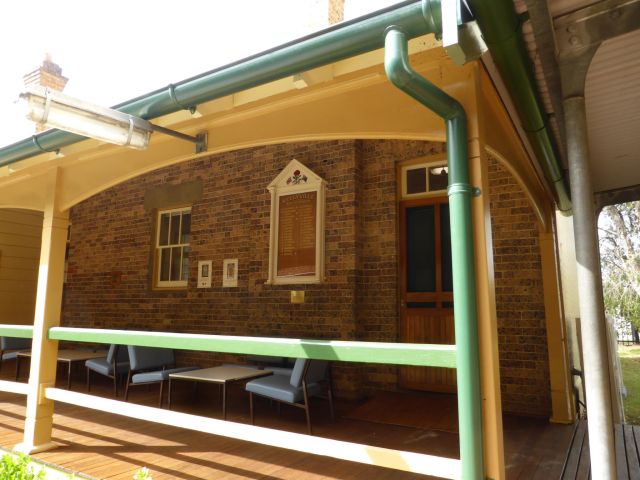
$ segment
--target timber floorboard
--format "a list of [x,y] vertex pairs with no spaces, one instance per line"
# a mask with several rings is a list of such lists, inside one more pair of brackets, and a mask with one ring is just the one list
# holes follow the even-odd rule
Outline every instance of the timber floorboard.
[[[100,479],[131,479],[135,471],[144,466],[149,468],[155,480],[179,479],[188,480],[216,479],[295,480],[335,479],[346,480],[390,480],[427,479],[431,477],[344,461],[141,421],[56,402],[54,418],[53,440],[61,447],[34,455],[38,459]],[[317,436],[458,459],[458,434],[341,418],[357,404],[338,400],[335,424],[330,421],[326,401],[320,400],[312,404],[312,425]],[[573,426],[551,425],[545,420],[505,415],[505,462],[508,479],[559,478],[573,430]],[[0,392],[0,447],[11,448],[22,440],[26,400],[24,396]],[[281,417],[277,415],[275,406],[259,400],[256,404],[256,425],[306,434],[304,411],[283,405]],[[199,400],[194,400],[188,384],[175,392],[172,410],[221,419],[220,401],[215,389],[199,393]],[[240,387],[229,392],[229,420],[249,424],[248,399]],[[141,387],[130,391],[130,402],[152,406],[157,406],[157,385],[148,389]],[[96,378],[91,393],[113,399],[111,383]],[[71,390],[86,392],[79,371]],[[2,376],[10,380],[11,368],[3,369]],[[61,374],[58,386],[66,387],[66,378]]]

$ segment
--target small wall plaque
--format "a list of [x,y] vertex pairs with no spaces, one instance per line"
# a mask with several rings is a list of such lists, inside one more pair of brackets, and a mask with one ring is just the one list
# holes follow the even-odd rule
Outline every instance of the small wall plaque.
[[238,259],[225,259],[223,262],[223,287],[238,287]]
[[198,261],[198,279],[197,288],[210,288],[211,286],[212,260],[206,261]]

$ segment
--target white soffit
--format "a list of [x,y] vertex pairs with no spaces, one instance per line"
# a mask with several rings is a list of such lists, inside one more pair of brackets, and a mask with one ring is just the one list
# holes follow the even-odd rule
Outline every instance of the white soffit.
[[594,191],[605,191],[640,184],[640,29],[630,33],[610,40],[602,44],[594,56],[587,75],[585,92],[592,175]]

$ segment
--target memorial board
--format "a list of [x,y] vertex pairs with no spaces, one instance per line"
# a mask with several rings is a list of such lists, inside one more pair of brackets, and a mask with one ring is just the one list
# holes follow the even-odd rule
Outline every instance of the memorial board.
[[278,237],[277,260],[277,276],[291,276],[314,275],[316,271],[316,231],[317,209],[317,192],[313,191],[280,196],[278,206]]

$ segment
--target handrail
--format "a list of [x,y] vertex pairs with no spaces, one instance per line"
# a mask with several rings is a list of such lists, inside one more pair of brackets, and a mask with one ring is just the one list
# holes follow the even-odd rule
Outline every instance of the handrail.
[[0,336],[8,337],[21,338],[33,338],[33,325],[20,325],[4,324],[0,324]]
[[193,350],[213,352],[262,355],[325,360],[375,363],[452,368],[456,368],[456,345],[438,345],[403,343],[367,342],[259,337],[251,337],[140,331],[55,327],[48,330],[48,338],[52,340],[160,347],[187,350]]

